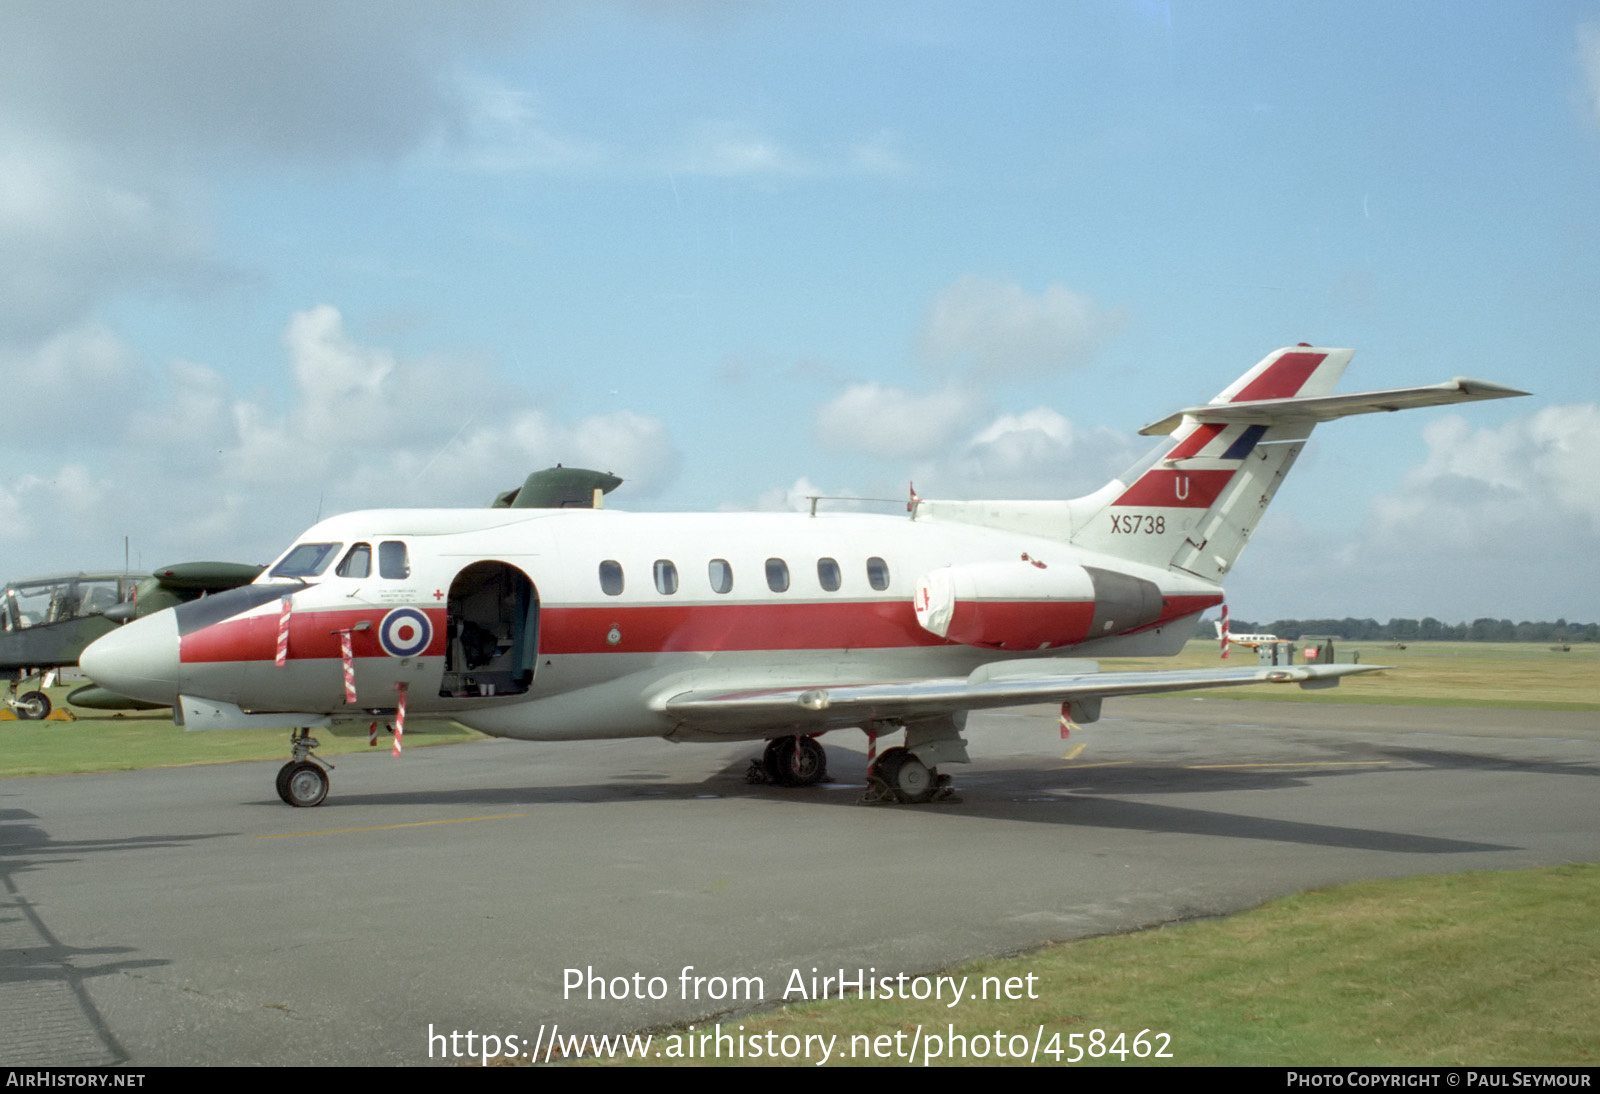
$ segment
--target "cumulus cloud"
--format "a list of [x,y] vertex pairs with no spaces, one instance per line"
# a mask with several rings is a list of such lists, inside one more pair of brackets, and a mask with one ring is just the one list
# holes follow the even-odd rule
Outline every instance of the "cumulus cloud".
[[915,479],[924,495],[957,498],[1070,498],[1096,490],[1130,463],[1148,444],[1102,427],[1084,430],[1051,408],[1037,407],[1021,413],[999,415],[946,452],[914,466]]
[[916,347],[923,361],[944,376],[922,391],[870,381],[850,384],[816,410],[816,432],[824,446],[895,462],[933,497],[1068,497],[1097,488],[1128,464],[1145,446],[1107,429],[1084,433],[1058,412],[1045,407],[996,415],[982,391],[994,391],[996,381],[1083,363],[1118,326],[1121,316],[1058,284],[1033,294],[1012,282],[964,276],[934,299]]
[[971,396],[949,387],[920,394],[872,382],[853,384],[816,411],[817,436],[825,446],[891,459],[916,457],[947,447],[976,414]]
[[294,392],[291,410],[281,414],[251,400],[233,400],[230,410],[235,442],[229,461],[235,474],[258,479],[276,474],[286,458],[310,477],[322,475],[345,503],[368,504],[472,503],[518,483],[529,472],[550,463],[586,464],[615,472],[630,481],[630,494],[646,496],[664,486],[676,471],[678,457],[660,420],[626,410],[564,424],[505,389],[503,382],[465,361],[399,359],[389,350],[363,345],[347,333],[338,309],[323,305],[294,314],[283,335]]
[[817,486],[809,477],[801,476],[789,487],[770,490],[763,493],[758,497],[754,508],[759,511],[796,512],[808,512],[811,508],[813,498],[818,499],[822,508],[832,512],[862,509],[859,495],[848,489],[830,489]]
[[[1393,491],[1375,499],[1364,522],[1343,540],[1331,540],[1273,514],[1266,520],[1235,580],[1256,605],[1299,604],[1298,614],[1356,615],[1380,618],[1433,616],[1453,622],[1481,617],[1524,619],[1586,618],[1600,601],[1600,571],[1593,563],[1600,550],[1600,405],[1550,406],[1498,426],[1476,428],[1454,415],[1431,422],[1424,430],[1427,458],[1404,474]],[[1268,605],[1256,614],[1285,614]],[[1304,579],[1307,572],[1317,575],[1312,589]],[[1312,593],[1324,597],[1321,603],[1306,603]]]
[[1375,511],[1378,536],[1386,537],[1414,524],[1420,514],[1426,520],[1427,534],[1451,542],[1468,542],[1514,553],[1527,548],[1529,528],[1541,529],[1540,539],[1552,533],[1600,540],[1600,405],[1551,406],[1499,427],[1475,428],[1456,415],[1430,423],[1423,433],[1429,452],[1424,462],[1406,475],[1400,494],[1380,500]]
[[[291,315],[283,331],[284,371],[266,382],[267,392],[239,392],[214,368],[189,361],[172,362],[141,404],[131,391],[124,411],[106,425],[104,440],[115,455],[66,461],[54,468],[35,466],[0,485],[0,537],[20,545],[48,540],[81,544],[70,565],[121,564],[121,535],[130,533],[149,566],[200,556],[263,562],[320,515],[357,508],[428,505],[477,506],[522,481],[529,472],[560,462],[612,471],[626,479],[629,498],[647,498],[665,488],[676,475],[680,456],[661,420],[626,409],[569,421],[539,406],[469,361],[439,358],[408,359],[351,335],[338,309],[321,305]],[[44,571],[60,563],[37,561],[25,566]],[[102,350],[114,363],[117,347],[112,342]]]
[[[96,515],[108,499],[109,486],[78,462],[69,462],[46,474],[22,474],[9,483],[0,484],[0,540],[16,543],[27,540],[47,528],[80,526]],[[72,564],[57,562],[54,569],[70,569]]]
[[1097,306],[1091,299],[1056,283],[1037,294],[1031,293],[1016,283],[969,275],[944,290],[931,304],[919,341],[924,358],[938,368],[999,378],[1028,376],[1085,363],[1124,321],[1120,312]]
[[0,346],[0,372],[7,384],[5,427],[0,433],[0,451],[9,451],[13,463],[28,456],[41,444],[70,438],[75,448],[94,447],[115,440],[143,380],[134,352],[102,324],[90,322],[65,328],[34,346]]

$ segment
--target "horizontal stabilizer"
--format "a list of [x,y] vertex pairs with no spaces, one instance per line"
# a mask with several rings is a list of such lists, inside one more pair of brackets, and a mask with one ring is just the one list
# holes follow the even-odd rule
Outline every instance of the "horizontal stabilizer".
[[853,726],[879,719],[902,719],[1049,702],[1071,702],[1115,696],[1267,683],[1296,683],[1309,687],[1335,685],[1339,676],[1379,670],[1385,666],[1337,664],[1333,665],[1179,670],[1008,676],[988,668],[968,678],[949,678],[920,681],[770,689],[699,689],[657,697],[653,707],[693,728],[712,731],[719,727],[742,734],[753,728],[820,730]]
[[1523,391],[1486,381],[1458,377],[1450,381],[1432,385],[1353,394],[1279,398],[1205,404],[1180,410],[1139,430],[1142,435],[1170,435],[1187,417],[1203,423],[1266,423],[1295,421],[1324,422],[1351,415],[1528,395]]

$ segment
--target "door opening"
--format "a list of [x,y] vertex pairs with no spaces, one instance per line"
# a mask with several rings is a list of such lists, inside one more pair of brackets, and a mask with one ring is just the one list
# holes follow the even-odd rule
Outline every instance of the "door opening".
[[465,567],[452,582],[447,603],[447,650],[440,691],[442,697],[469,697],[525,694],[531,684],[537,657],[538,597],[531,580],[517,568],[499,561],[481,561]]

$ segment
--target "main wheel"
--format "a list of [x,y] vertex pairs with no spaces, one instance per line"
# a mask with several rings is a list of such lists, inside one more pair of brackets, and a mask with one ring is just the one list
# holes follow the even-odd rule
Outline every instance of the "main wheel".
[[785,736],[769,741],[763,756],[763,764],[770,782],[776,785],[795,787],[814,785],[826,778],[826,750],[813,738],[805,736]]
[[280,772],[278,778],[280,794],[287,803],[296,807],[313,807],[322,803],[328,793],[329,783],[326,771],[319,765],[309,761],[288,764]]
[[16,705],[16,713],[18,718],[24,720],[41,720],[47,717],[52,709],[51,701],[44,692],[36,690],[24,693],[17,698]]
[[929,801],[937,788],[937,779],[932,769],[903,747],[896,747],[888,750],[878,759],[872,770],[872,775],[883,782],[901,803],[914,804]]

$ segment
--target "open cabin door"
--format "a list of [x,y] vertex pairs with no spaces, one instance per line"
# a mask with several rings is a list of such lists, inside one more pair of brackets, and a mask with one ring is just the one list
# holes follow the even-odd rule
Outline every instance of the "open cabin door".
[[538,598],[532,582],[520,569],[500,561],[479,561],[464,568],[451,583],[447,604],[447,650],[440,690],[441,697],[475,697],[525,694],[531,683],[537,658]]

